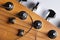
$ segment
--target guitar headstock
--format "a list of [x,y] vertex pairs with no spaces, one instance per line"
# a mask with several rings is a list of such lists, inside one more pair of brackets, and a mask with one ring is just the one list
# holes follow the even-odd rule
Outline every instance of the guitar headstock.
[[0,0],[0,39],[3,40],[49,40],[54,39],[55,40],[59,40],[60,36],[60,29],[59,29],[45,20],[44,19],[33,12],[26,7],[22,5],[15,0]]

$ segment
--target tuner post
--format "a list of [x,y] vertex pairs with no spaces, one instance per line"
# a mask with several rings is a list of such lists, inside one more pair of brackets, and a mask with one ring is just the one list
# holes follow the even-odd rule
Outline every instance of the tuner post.
[[55,39],[57,36],[57,32],[54,30],[50,30],[47,35],[49,35],[47,36],[51,39]]
[[32,25],[35,29],[40,29],[42,26],[42,22],[38,20],[37,20],[33,22]]
[[18,29],[17,37],[18,36],[23,36],[24,34],[24,30],[20,29]]
[[25,11],[22,11],[17,14],[15,15],[22,20],[25,20],[26,19],[28,15]]
[[9,2],[6,2],[6,3],[2,5],[2,7],[9,11],[11,11],[12,10],[14,6],[13,3]]
[[7,23],[14,24],[14,22],[15,18],[13,17],[9,17]]

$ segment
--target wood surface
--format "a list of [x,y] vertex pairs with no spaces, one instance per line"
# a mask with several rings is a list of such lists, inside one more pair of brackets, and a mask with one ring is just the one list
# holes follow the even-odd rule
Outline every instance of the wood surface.
[[[9,11],[1,7],[0,8],[0,40],[35,40],[36,32],[37,34],[37,40],[60,40],[59,37],[60,39],[60,29],[59,29],[55,26],[50,23],[41,17],[39,16],[35,13],[30,10],[26,7],[19,3],[15,0],[0,0],[0,6],[5,3],[7,2],[11,2],[15,5],[14,6],[13,10]],[[28,33],[22,37],[17,36],[16,34],[18,33],[18,29],[22,29],[26,32],[23,33],[25,33],[31,28],[31,24],[32,22],[29,16],[28,16],[26,20],[22,20],[15,16],[15,15],[19,13],[21,11],[25,11],[27,13],[32,17],[33,21],[38,20],[40,20],[42,23],[42,28],[37,30],[33,27],[30,31],[29,33]],[[47,33],[51,30],[55,30],[57,33],[58,34],[56,38],[54,39],[50,39],[47,35]],[[7,21],[9,17],[13,17],[17,19],[14,20],[14,24],[8,24]]]

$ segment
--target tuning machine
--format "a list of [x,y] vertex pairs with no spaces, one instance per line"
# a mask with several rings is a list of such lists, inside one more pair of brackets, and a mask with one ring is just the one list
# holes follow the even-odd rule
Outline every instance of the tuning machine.
[[42,22],[38,20],[37,20],[33,22],[32,25],[35,29],[40,29],[42,26]]
[[46,16],[46,20],[48,20],[50,18],[54,18],[56,14],[54,10],[50,9],[48,9],[48,12]]
[[14,6],[12,2],[7,2],[4,4],[2,4],[2,7],[9,11],[11,11],[12,10]]
[[47,35],[48,35],[49,38],[54,39],[57,37],[57,32],[54,30],[50,30]]
[[24,34],[24,30],[20,29],[18,29],[17,37],[18,36],[23,36]]
[[25,11],[22,11],[17,14],[15,15],[22,20],[25,20],[26,19],[28,15]]
[[15,24],[14,23],[15,18],[13,17],[9,17],[7,23],[11,24]]
[[32,8],[32,11],[36,9],[37,9],[37,8],[39,4],[39,2],[35,3],[37,4]]
[[28,5],[28,9],[29,7],[32,11],[37,9],[37,8],[39,4],[39,2],[35,3],[34,2],[30,2]]

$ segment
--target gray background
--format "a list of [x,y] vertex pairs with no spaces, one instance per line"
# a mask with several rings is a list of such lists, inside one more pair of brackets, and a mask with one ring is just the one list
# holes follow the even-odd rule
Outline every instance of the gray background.
[[56,13],[56,17],[52,19],[49,20],[50,24],[51,22],[52,24],[57,26],[57,24],[60,20],[60,0],[29,0],[26,2],[22,2],[23,5],[28,6],[26,5],[30,2],[34,2],[35,3],[40,2],[40,3],[37,10],[34,11],[35,13],[44,18],[45,16],[42,15],[45,10],[49,9],[53,9]]

